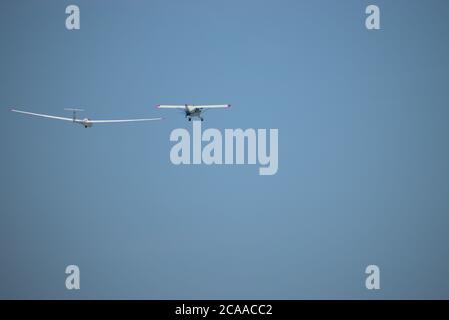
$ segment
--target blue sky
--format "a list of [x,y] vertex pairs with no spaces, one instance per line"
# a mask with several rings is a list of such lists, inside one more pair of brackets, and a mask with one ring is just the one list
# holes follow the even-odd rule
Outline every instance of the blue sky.
[[[447,1],[225,1],[2,1],[0,5],[1,135],[0,298],[81,298],[196,299],[241,298],[297,299],[449,298],[448,208],[449,204],[448,102],[449,60]],[[192,126],[178,113],[155,110],[155,104],[232,103],[231,110],[207,112],[202,128],[279,128],[279,170],[275,176],[258,176],[258,166],[174,166],[169,160],[171,130]],[[87,129],[62,122],[27,117],[8,112],[11,106],[37,112],[64,115],[63,107],[82,107],[90,118],[165,117],[160,123],[100,126]],[[373,2],[381,8],[381,31],[368,31],[365,27],[365,7]],[[82,29],[68,32],[65,27],[65,7],[70,4],[80,5]],[[81,291],[68,291],[65,287],[65,266],[75,264],[81,268]],[[365,290],[366,265],[377,264],[381,271],[381,291]]]

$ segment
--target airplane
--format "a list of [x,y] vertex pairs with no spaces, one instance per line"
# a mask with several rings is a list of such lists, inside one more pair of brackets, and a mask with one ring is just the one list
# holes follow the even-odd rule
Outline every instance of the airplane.
[[193,117],[198,117],[201,121],[205,120],[201,117],[201,113],[207,111],[205,110],[213,109],[228,108],[232,106],[230,104],[220,105],[190,105],[186,104],[184,105],[157,105],[156,108],[163,109],[175,109],[182,110],[184,113],[186,118],[188,118],[188,121],[191,121]]
[[73,118],[69,118],[43,114],[34,113],[26,111],[11,109],[12,112],[41,117],[59,120],[69,121],[78,124],[82,125],[86,128],[89,128],[93,126],[93,124],[113,123],[136,122],[162,120],[162,118],[157,118],[135,119],[128,119],[106,120],[92,120],[88,118],[81,119],[77,118],[76,112],[80,112],[85,110],[82,109],[66,108],[64,110],[73,112],[72,117]]

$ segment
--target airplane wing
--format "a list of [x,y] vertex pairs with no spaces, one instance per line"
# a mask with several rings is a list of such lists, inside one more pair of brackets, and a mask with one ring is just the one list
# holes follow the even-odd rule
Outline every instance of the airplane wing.
[[147,118],[145,119],[126,119],[108,120],[88,120],[89,123],[119,123],[132,122],[136,122],[151,121],[162,120],[162,118]]
[[[187,106],[192,107],[200,109],[211,109],[224,108],[228,108],[232,105],[229,104],[225,104],[227,105],[189,105]],[[185,109],[186,107],[186,105],[158,105],[155,107],[162,109]]]
[[232,106],[229,104],[225,104],[227,105],[197,105],[193,106],[196,108],[203,109],[213,109],[224,108],[228,108]]
[[11,109],[12,112],[21,113],[23,114],[36,116],[53,119],[69,121],[73,121],[73,119],[72,118],[68,118],[55,116],[43,114],[34,113],[30,112],[24,111],[19,110]]
[[184,109],[187,107],[184,105],[157,105],[156,108],[165,109]]

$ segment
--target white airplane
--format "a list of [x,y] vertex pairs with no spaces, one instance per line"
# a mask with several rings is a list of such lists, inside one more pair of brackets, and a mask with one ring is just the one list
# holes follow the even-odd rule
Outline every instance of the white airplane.
[[205,110],[213,109],[228,108],[232,106],[230,104],[220,105],[190,105],[186,104],[184,105],[158,105],[155,107],[162,109],[176,109],[181,110],[184,112],[186,119],[187,117],[189,121],[191,121],[193,117],[198,117],[201,121],[205,120],[201,117],[201,113],[207,111]]
[[59,120],[69,121],[75,123],[82,125],[86,128],[91,127],[95,124],[108,123],[113,123],[136,122],[160,120],[163,118],[157,118],[135,119],[129,119],[107,120],[92,120],[87,118],[81,119],[77,118],[76,113],[85,110],[81,109],[66,108],[63,110],[72,111],[73,113],[72,118],[60,117],[51,115],[34,113],[30,112],[13,109],[11,109],[12,112],[41,117]]

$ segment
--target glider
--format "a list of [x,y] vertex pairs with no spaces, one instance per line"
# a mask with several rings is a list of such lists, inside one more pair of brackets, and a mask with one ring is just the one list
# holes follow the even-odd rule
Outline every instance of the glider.
[[82,125],[86,128],[91,127],[95,124],[110,123],[138,122],[149,121],[161,120],[163,118],[157,118],[135,119],[128,119],[106,120],[94,120],[86,118],[82,119],[77,118],[76,113],[85,110],[79,109],[67,108],[63,110],[74,112],[73,113],[72,118],[62,117],[44,114],[33,113],[31,112],[12,109],[10,110],[13,112],[29,115],[59,120],[68,121]]
[[175,109],[182,110],[184,113],[186,118],[188,118],[188,121],[191,121],[193,117],[198,117],[201,121],[205,120],[201,117],[201,113],[207,111],[205,110],[213,109],[217,109],[228,108],[232,106],[230,104],[218,105],[190,105],[186,104],[184,105],[157,105],[156,107],[160,109]]

